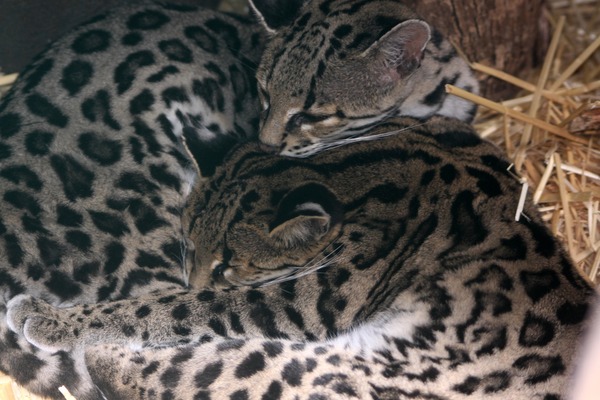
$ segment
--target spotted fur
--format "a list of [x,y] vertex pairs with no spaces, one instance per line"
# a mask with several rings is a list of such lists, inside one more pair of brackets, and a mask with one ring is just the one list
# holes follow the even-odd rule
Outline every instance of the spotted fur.
[[32,63],[0,104],[0,370],[37,393],[62,399],[57,389],[65,383],[79,400],[102,397],[78,359],[68,354],[40,352],[8,330],[5,318],[7,301],[23,293],[34,295],[58,306],[103,302],[146,295],[153,290],[185,289],[187,277],[182,268],[186,252],[181,227],[181,209],[196,177],[196,169],[182,144],[182,136],[208,175],[222,154],[210,150],[257,134],[259,109],[254,75],[264,39],[262,27],[241,18],[192,7],[150,4],[122,8],[91,20],[51,46]]
[[475,105],[460,98],[445,93],[445,84],[452,84],[472,92],[477,92],[478,84],[466,62],[459,56],[451,44],[417,15],[397,0],[250,0],[253,8],[272,35],[262,58],[257,75],[263,107],[263,122],[260,135],[260,141],[277,148],[282,154],[297,157],[308,156],[331,146],[336,146],[339,140],[349,136],[358,136],[384,119],[400,115],[425,119],[437,114],[470,121],[475,113]]
[[529,198],[524,204],[525,217],[515,220],[521,184],[507,171],[508,163],[496,147],[478,137],[467,124],[436,116],[425,122],[411,119],[391,120],[368,133],[364,140],[304,159],[280,157],[261,144],[249,143],[235,150],[209,181],[198,184],[188,199],[183,218],[185,232],[194,248],[195,284],[210,287],[200,291],[164,291],[148,297],[58,309],[38,299],[20,295],[7,305],[10,327],[42,350],[86,352],[85,359],[94,382],[113,398],[183,398],[256,399],[260,398],[521,399],[560,399],[564,395],[592,288],[582,279],[561,246],[543,223]]

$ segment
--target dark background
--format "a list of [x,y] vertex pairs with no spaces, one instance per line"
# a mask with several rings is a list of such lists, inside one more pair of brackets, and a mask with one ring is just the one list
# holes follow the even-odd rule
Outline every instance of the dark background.
[[[116,0],[0,0],[0,71],[6,74],[18,72],[38,53],[46,47],[46,45],[74,27],[95,15],[99,14],[107,9],[120,4],[135,3],[140,1]],[[215,8],[221,0],[170,0],[175,3],[202,5]],[[226,3],[233,0],[222,0]],[[229,10],[231,5],[225,4]]]

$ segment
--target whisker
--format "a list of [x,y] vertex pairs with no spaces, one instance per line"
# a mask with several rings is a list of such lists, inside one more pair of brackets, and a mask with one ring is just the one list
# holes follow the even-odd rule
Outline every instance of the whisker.
[[300,278],[307,275],[320,272],[318,271],[329,266],[337,260],[338,253],[339,253],[343,246],[339,245],[330,252],[317,259],[316,258],[310,261],[303,267],[294,267],[290,273],[284,275],[258,285],[262,287],[268,286]]
[[315,148],[307,151],[303,154],[296,154],[295,157],[300,158],[307,158],[315,154],[334,149],[350,144],[355,143],[380,140],[390,136],[402,133],[423,125],[426,123],[422,123],[416,124],[400,129],[383,133],[370,135],[363,135],[364,132],[360,132],[344,138],[336,139],[332,139],[328,141],[324,141],[316,144]]

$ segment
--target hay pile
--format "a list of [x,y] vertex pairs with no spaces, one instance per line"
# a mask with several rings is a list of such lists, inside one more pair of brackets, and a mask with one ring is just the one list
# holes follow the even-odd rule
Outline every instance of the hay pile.
[[528,190],[554,234],[562,240],[583,275],[596,284],[600,283],[600,37],[600,0],[551,0],[548,16],[554,29],[554,34],[542,68],[529,80],[525,81],[474,62],[473,69],[502,79],[524,90],[521,96],[499,103],[475,96],[453,87],[446,88],[450,92],[473,101],[481,105],[475,124],[479,134],[503,147],[514,164],[513,171],[521,177]]
[[[555,235],[562,240],[582,273],[596,284],[600,284],[600,50],[600,0],[550,0],[548,15],[555,33],[543,67],[533,76],[524,81],[476,63],[472,65],[478,71],[501,78],[523,89],[522,96],[500,103],[496,103],[464,93],[455,88],[449,87],[450,92],[466,97],[481,105],[475,126],[481,135],[504,148],[514,164],[513,171],[521,177]],[[0,374],[0,400],[43,400],[19,387],[10,378]],[[14,74],[0,76],[0,96],[14,80]]]

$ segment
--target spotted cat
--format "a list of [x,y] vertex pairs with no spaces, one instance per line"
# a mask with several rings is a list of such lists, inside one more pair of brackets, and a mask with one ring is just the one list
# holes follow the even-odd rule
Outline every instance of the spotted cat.
[[31,64],[0,104],[0,370],[37,393],[56,398],[63,398],[56,388],[65,383],[79,400],[102,398],[78,358],[65,353],[50,354],[38,351],[8,330],[5,318],[7,301],[22,293],[32,294],[58,306],[102,302],[141,296],[155,290],[185,289],[187,277],[182,268],[186,252],[181,227],[181,209],[196,177],[196,168],[181,140],[183,136],[207,176],[229,144],[257,135],[260,106],[254,76],[265,38],[262,26],[239,17],[200,8],[151,4],[124,7],[90,21],[54,44]]
[[459,56],[451,44],[412,11],[396,0],[274,0],[250,0],[251,5],[272,35],[261,60],[257,76],[263,108],[263,122],[260,134],[260,141],[279,149],[282,154],[297,157],[307,156],[330,146],[336,146],[347,137],[358,135],[385,118],[401,115],[424,119],[436,114],[471,121],[476,111],[474,104],[457,97],[445,94],[445,84],[452,84],[472,92],[478,92],[478,84],[466,62]]
[[403,118],[378,125],[359,142],[304,158],[283,158],[264,145],[251,142],[236,149],[208,181],[198,183],[189,197],[182,219],[196,268],[195,285],[208,287],[198,291],[165,291],[141,298],[58,309],[39,299],[19,295],[7,305],[10,328],[39,348],[52,351],[86,351],[85,360],[94,383],[115,398],[173,398],[256,399],[260,398],[513,399],[561,399],[573,367],[573,357],[593,288],[581,277],[528,198],[519,221],[515,220],[521,184],[508,171],[509,164],[495,146],[479,138],[468,124],[439,116],[425,121]]

